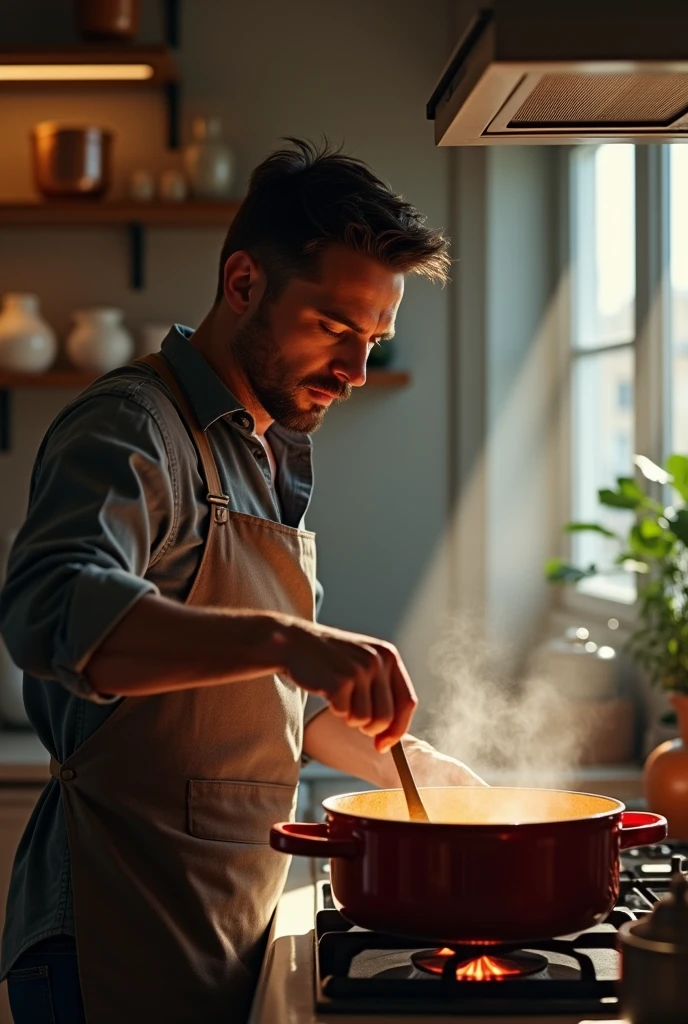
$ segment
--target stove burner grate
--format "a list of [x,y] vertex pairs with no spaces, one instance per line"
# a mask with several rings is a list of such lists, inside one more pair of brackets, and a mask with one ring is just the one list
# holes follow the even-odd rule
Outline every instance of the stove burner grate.
[[500,982],[539,973],[548,967],[549,962],[544,955],[517,950],[509,952],[501,956],[495,955],[494,950],[471,950],[459,947],[446,947],[441,949],[420,951],[411,954],[411,962],[416,969],[440,976],[451,982],[454,977],[457,981],[474,982]]
[[[619,1016],[617,985],[620,968],[617,931],[621,924],[649,913],[654,903],[667,891],[675,855],[688,852],[688,847],[672,843],[623,854],[618,904],[603,924],[574,937],[528,942],[525,950],[513,945],[455,945],[442,950],[427,949],[425,943],[353,927],[334,909],[329,882],[319,882],[315,937],[316,1008],[323,1014],[390,1014],[402,1018],[406,1014],[487,1017],[497,1015],[533,1018],[562,1015],[610,1019]],[[507,973],[486,981],[482,976],[495,964]],[[664,861],[665,871],[656,869]]]

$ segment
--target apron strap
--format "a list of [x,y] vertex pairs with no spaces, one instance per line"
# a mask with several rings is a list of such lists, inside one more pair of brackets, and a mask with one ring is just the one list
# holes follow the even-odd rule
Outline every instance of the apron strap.
[[145,364],[150,365],[168,387],[175,399],[190,431],[202,463],[206,483],[209,489],[207,500],[213,511],[214,521],[221,524],[227,522],[228,516],[229,496],[223,492],[216,462],[206,435],[199,423],[178,378],[164,358],[158,353],[152,353],[135,360],[133,364]]

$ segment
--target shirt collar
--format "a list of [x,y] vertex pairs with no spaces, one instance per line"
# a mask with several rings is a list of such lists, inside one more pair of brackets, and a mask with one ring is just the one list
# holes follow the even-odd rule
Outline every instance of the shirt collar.
[[177,374],[183,386],[193,410],[203,430],[207,430],[210,425],[221,417],[245,410],[202,355],[190,341],[193,334],[193,329],[176,323],[163,342],[161,350],[165,357]]
[[[237,413],[244,413],[252,429],[252,417],[222,381],[204,357],[190,341],[194,329],[175,323],[162,343],[161,351],[180,379],[195,414],[204,431],[219,418]],[[273,422],[267,433],[278,438],[289,447],[312,448],[312,439],[308,434],[289,431],[278,424]],[[235,424],[249,431],[243,424]]]

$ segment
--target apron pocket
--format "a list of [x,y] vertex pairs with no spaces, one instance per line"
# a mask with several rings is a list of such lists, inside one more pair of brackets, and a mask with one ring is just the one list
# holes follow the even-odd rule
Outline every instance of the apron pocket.
[[188,785],[188,832],[197,838],[234,843],[269,845],[269,832],[272,824],[292,818],[296,803],[296,786],[255,782],[240,782],[220,780],[189,780]]

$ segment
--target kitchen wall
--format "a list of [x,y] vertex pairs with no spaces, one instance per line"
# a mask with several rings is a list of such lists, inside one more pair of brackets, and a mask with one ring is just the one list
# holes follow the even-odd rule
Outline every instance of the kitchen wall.
[[[432,225],[449,225],[453,192],[452,153],[436,149],[423,107],[453,44],[451,0],[350,0],[346,3],[206,0],[186,0],[183,6],[181,65],[183,77],[185,126],[193,113],[220,114],[238,159],[237,196],[251,168],[288,133],[316,138],[322,133],[360,157],[422,209]],[[411,279],[397,324],[398,365],[412,371],[413,386],[399,391],[370,390],[331,412],[316,439],[317,486],[309,523],[319,533],[320,575],[326,589],[325,621],[397,639],[422,692],[428,688],[427,658],[450,600],[448,516],[451,480],[451,292]],[[149,231],[146,291],[128,289],[126,236],[122,229],[0,230],[0,290],[35,290],[51,323],[64,337],[72,310],[86,304],[120,305],[134,330],[147,322],[174,321],[197,325],[212,300],[222,231]],[[178,155],[164,152],[164,106],[158,93],[72,95],[52,90],[0,96],[3,161],[0,167],[0,197],[31,198],[28,131],[38,119],[93,119],[116,129],[117,191],[130,171],[142,165],[155,170],[178,164]],[[13,451],[0,455],[0,533],[17,525],[23,517],[32,458],[45,428],[69,396],[64,392],[28,391],[15,394]],[[70,37],[71,4],[66,0],[11,0],[0,11],[0,37],[11,42],[55,43]],[[153,39],[159,30],[156,4],[144,2],[144,34]]]

